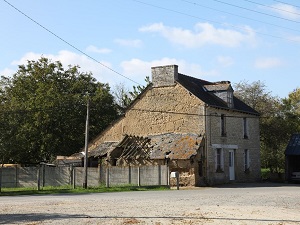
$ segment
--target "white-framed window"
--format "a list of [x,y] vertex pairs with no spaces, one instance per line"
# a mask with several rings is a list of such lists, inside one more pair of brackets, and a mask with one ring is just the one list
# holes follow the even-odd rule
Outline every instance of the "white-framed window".
[[244,149],[244,169],[245,173],[247,170],[248,172],[250,167],[250,163],[249,150],[248,149]]
[[224,157],[223,150],[222,148],[218,148],[216,149],[215,150],[215,168],[216,172],[223,172],[224,170]]
[[226,136],[226,118],[225,114],[221,114],[221,122],[220,120],[221,126],[221,136]]
[[244,117],[243,120],[243,137],[244,139],[248,139],[249,135],[248,137],[248,121],[246,117]]

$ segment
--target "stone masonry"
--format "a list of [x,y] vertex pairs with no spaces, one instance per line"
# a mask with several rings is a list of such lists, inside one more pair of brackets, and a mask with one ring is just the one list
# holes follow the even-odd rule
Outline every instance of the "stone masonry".
[[[125,135],[145,136],[169,133],[190,134],[196,134],[203,138],[203,144],[196,157],[192,159],[187,159],[182,161],[178,160],[170,163],[171,167],[182,171],[183,177],[191,177],[185,183],[196,185],[211,185],[230,182],[229,163],[229,151],[234,151],[234,177],[233,181],[242,182],[249,182],[258,180],[260,177],[260,158],[259,135],[259,117],[250,113],[236,110],[232,106],[227,108],[222,108],[211,106],[194,95],[186,88],[177,82],[178,76],[178,68],[175,64],[170,66],[152,67],[152,77],[153,85],[148,86],[144,92],[133,102],[123,117],[116,121],[89,144],[89,151],[93,151],[98,145],[104,142],[120,142]],[[216,171],[216,153],[217,149],[222,149],[222,171]],[[225,116],[226,136],[222,136],[221,131],[221,115]],[[245,171],[245,150],[249,151],[249,169]],[[245,127],[245,120],[247,125],[247,138],[244,137]]]

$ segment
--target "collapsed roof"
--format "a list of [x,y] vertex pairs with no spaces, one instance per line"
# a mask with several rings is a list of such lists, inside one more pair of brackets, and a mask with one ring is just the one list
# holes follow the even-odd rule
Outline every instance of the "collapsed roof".
[[188,159],[197,154],[197,150],[199,149],[202,138],[197,135],[193,134],[185,134],[165,133],[167,134],[154,135],[146,137],[142,137],[127,135],[126,134],[120,143],[112,142],[105,142],[101,144],[94,150],[89,153],[89,156],[97,157],[101,157],[108,156],[114,158],[121,158],[126,160],[131,159],[136,159],[141,158],[153,160],[158,159],[164,159],[168,158],[172,160],[175,159]]

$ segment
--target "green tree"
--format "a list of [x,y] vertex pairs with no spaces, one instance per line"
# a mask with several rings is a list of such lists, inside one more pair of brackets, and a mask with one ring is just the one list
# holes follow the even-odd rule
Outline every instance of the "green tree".
[[130,104],[132,100],[129,96],[129,90],[125,85],[124,83],[119,83],[114,86],[113,94],[115,99],[116,104],[119,106],[119,110],[120,114],[123,114],[125,110]]
[[295,90],[290,93],[289,92],[288,100],[289,100],[291,105],[293,106],[292,109],[295,112],[299,115],[300,115],[300,88],[296,88]]
[[131,88],[134,90],[130,91],[126,88],[124,84],[118,84],[115,86],[114,95],[116,102],[119,107],[120,114],[123,114],[128,106],[145,90],[147,86],[151,84],[150,78],[148,76],[145,78],[146,86],[142,85],[134,86]]
[[255,81],[251,83],[250,83],[246,81],[242,81],[233,85],[235,90],[234,95],[245,102],[247,104],[260,113],[261,117],[265,117],[274,115],[277,113],[278,109],[278,104],[280,101],[277,97],[273,97],[270,92],[266,91],[267,87],[263,82],[259,81]]
[[8,79],[4,78],[0,80],[0,167],[2,167],[5,162],[8,163],[12,162],[12,159],[16,153],[15,152],[13,147],[12,146],[15,142],[11,141],[12,139],[15,135],[15,131],[14,126],[10,126],[11,124],[9,123],[11,115],[11,113],[4,110],[5,98],[5,88],[8,84]]
[[[275,172],[281,172],[285,167],[285,158],[284,151],[292,134],[300,132],[300,89],[297,89],[292,92],[288,94],[290,95],[286,98],[281,99],[280,105],[276,114],[276,116],[266,119],[263,125],[264,125],[263,130],[266,130],[266,137],[268,134],[268,138],[265,138],[264,144],[274,150],[264,153],[269,155],[264,158],[268,159],[268,167]],[[275,133],[277,136],[271,134]]]
[[133,90],[129,92],[129,97],[132,101],[141,93],[142,93],[149,84],[151,84],[151,82],[149,76],[146,76],[145,80],[146,84],[146,86],[143,85],[133,86]]
[[264,83],[260,81],[256,81],[250,84],[246,81],[242,81],[242,82],[235,84],[235,95],[246,103],[260,113],[260,129],[261,151],[261,159],[262,167],[271,169],[272,172],[278,172],[284,169],[284,151],[290,135],[289,127],[287,122],[287,118],[283,116],[282,105],[281,100],[277,97],[272,96],[270,92],[267,92],[266,87]]
[[[58,155],[69,155],[77,151],[84,146],[84,137],[86,113],[86,107],[87,97],[89,97],[91,102],[90,107],[90,138],[94,137],[98,134],[117,117],[117,107],[111,94],[109,85],[98,82],[93,78],[91,73],[81,73],[78,66],[69,66],[66,70],[60,62],[54,62],[44,57],[36,61],[28,61],[26,65],[20,65],[18,71],[14,74],[12,78],[6,77],[1,77],[1,122],[6,123],[7,131],[1,134],[1,145],[4,153],[11,151],[15,152],[9,160],[5,159],[6,162],[30,163],[53,160]],[[10,137],[8,140],[6,136]]]
[[288,130],[289,135],[293,134],[294,133],[299,133],[300,131],[300,88],[298,88],[291,92],[290,92],[287,98],[282,99],[282,116],[285,120],[286,121],[286,125],[289,129]]

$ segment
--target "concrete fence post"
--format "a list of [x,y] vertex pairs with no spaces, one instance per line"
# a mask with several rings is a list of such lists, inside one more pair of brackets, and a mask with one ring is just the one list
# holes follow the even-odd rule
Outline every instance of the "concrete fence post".
[[40,165],[38,165],[37,170],[37,189],[39,192],[40,188],[40,180],[41,182],[40,177]]
[[71,163],[69,166],[69,180],[68,184],[72,186],[73,182],[72,177],[73,170],[73,166]]
[[158,165],[158,185],[161,185],[161,165]]
[[137,173],[138,186],[141,186],[141,182],[140,171],[140,166],[138,166],[137,170],[138,168]]
[[101,185],[102,172],[101,171],[101,164],[98,164],[98,185]]
[[3,165],[1,165],[0,168],[0,192],[1,194],[2,184],[2,175]]
[[45,180],[46,182],[45,173],[46,168],[45,164],[42,164],[42,187],[45,187]]
[[76,167],[73,167],[72,165],[72,186],[74,190],[76,187]]
[[17,188],[18,187],[19,177],[18,169],[18,165],[15,165],[15,187]]
[[131,167],[129,164],[128,169],[128,184],[131,184]]
[[109,187],[109,167],[107,167],[106,172],[106,187]]

